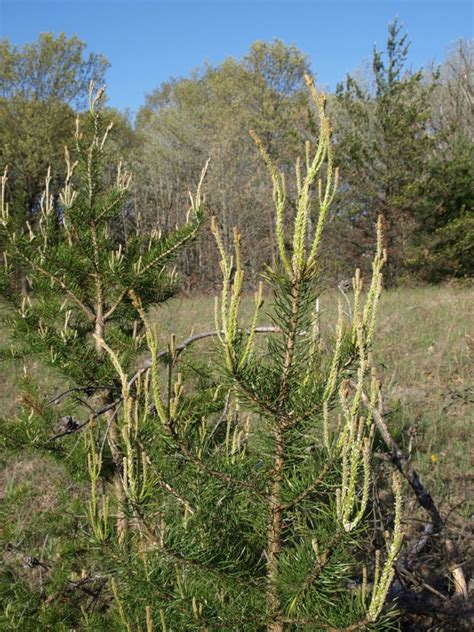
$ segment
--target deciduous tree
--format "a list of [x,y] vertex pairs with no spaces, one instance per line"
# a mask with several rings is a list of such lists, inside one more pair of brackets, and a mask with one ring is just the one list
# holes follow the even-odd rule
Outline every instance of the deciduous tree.
[[[42,33],[37,42],[19,48],[11,45],[8,39],[0,40],[0,168],[10,165],[8,186],[11,193],[11,213],[18,222],[17,229],[21,230],[26,220],[32,223],[39,210],[39,203],[48,166],[52,168],[51,191],[56,190],[58,184],[64,177],[64,146],[73,140],[75,112],[80,111],[87,102],[88,87],[91,80],[102,83],[109,62],[102,56],[92,53],[85,55],[86,44],[74,36],[68,39],[63,33],[56,37],[50,33]],[[18,273],[24,286],[24,276]]]
[[[243,255],[250,272],[249,278],[253,283],[264,262],[270,263],[278,254],[271,213],[271,191],[265,181],[262,167],[255,154],[249,130],[255,129],[264,140],[271,155],[278,156],[280,164],[290,173],[308,120],[307,96],[303,89],[303,74],[308,68],[308,60],[294,47],[276,41],[271,43],[256,42],[242,60],[227,59],[217,67],[207,66],[193,73],[189,78],[170,81],[149,95],[137,119],[137,131],[142,142],[137,159],[137,207],[154,222],[171,226],[179,220],[189,183],[198,174],[205,156],[211,157],[207,183],[208,204],[221,222],[225,243],[231,243],[233,225],[238,226],[245,238]],[[209,237],[193,251],[187,251],[185,268],[191,277],[197,268],[202,272],[201,284],[207,278],[208,285],[216,281],[216,261],[209,257]]]

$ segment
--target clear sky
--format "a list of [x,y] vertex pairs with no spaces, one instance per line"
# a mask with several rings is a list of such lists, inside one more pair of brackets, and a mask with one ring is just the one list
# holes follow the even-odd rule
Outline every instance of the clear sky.
[[206,61],[216,65],[228,56],[239,58],[246,53],[254,40],[279,38],[288,44],[292,43],[309,56],[318,83],[332,89],[345,75],[370,58],[373,46],[384,47],[388,23],[397,15],[402,21],[411,41],[411,65],[416,68],[432,61],[440,62],[448,46],[460,38],[473,38],[473,2],[468,0],[0,0],[0,36],[18,45],[36,40],[40,32],[76,34],[86,42],[90,51],[104,54],[112,64],[107,76],[109,103],[121,109],[129,108],[134,113],[143,104],[145,95],[171,76],[186,76],[190,70]]

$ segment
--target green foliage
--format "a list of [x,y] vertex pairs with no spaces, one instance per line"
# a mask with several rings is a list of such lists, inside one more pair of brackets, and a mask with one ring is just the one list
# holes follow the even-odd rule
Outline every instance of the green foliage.
[[13,190],[15,198],[15,210],[19,223],[32,211],[44,186],[44,177],[49,165],[59,172],[56,181],[57,183],[63,172],[64,155],[64,142],[72,138],[74,127],[74,115],[70,106],[55,100],[44,102],[28,100],[22,97],[16,97],[8,101],[3,102],[1,110],[1,151],[0,158],[3,168],[8,164],[12,165],[10,185]]
[[[327,213],[337,187],[337,173],[333,166],[329,123],[324,111],[325,99],[307,79],[321,124],[314,153],[308,143],[306,167],[296,166],[297,212],[288,218],[285,180],[256,134],[255,139],[273,180],[279,263],[266,271],[265,280],[272,294],[274,327],[267,345],[256,344],[257,326],[263,290],[256,293],[254,317],[247,328],[240,323],[240,306],[244,283],[239,231],[234,231],[234,255],[229,255],[215,217],[210,225],[218,246],[223,283],[220,301],[216,306],[216,333],[221,349],[221,386],[201,399],[183,379],[175,338],[169,342],[166,369],[159,363],[158,335],[137,295],[133,302],[145,326],[151,366],[130,379],[112,345],[102,343],[121,380],[123,403],[118,422],[123,494],[121,508],[127,519],[125,531],[115,530],[110,514],[112,502],[100,486],[103,438],[99,427],[89,429],[90,521],[97,541],[104,551],[113,548],[115,613],[125,629],[143,628],[150,618],[164,629],[220,629],[281,631],[287,629],[337,630],[384,629],[389,625],[386,615],[381,616],[400,543],[400,482],[394,482],[396,501],[393,535],[386,538],[387,553],[382,564],[379,552],[371,576],[373,587],[368,592],[363,547],[368,516],[371,474],[370,455],[374,433],[372,415],[379,394],[370,354],[381,287],[381,269],[385,261],[380,230],[371,284],[362,305],[360,274],[354,278],[353,318],[346,323],[341,304],[334,337],[327,352],[318,333],[319,315],[314,309],[319,293],[319,247]],[[310,205],[317,204],[319,211],[315,231],[309,232]],[[360,588],[350,591],[348,579],[360,578]],[[292,230],[284,235],[285,218]]]
[[409,255],[408,268],[426,281],[436,283],[448,278],[471,278],[474,273],[474,232],[473,217],[472,210],[474,206],[474,190],[472,178],[472,166],[474,158],[474,145],[466,138],[458,135],[450,138],[450,143],[441,151],[436,152],[430,162],[429,178],[424,195],[425,211],[419,216],[419,228],[413,236],[412,241],[413,246]]
[[[53,190],[49,171],[39,211],[23,230],[18,231],[8,208],[7,195],[7,177],[3,181],[2,214],[3,234],[8,246],[5,253],[7,265],[3,269],[3,294],[6,300],[15,301],[16,313],[7,317],[18,352],[35,355],[78,385],[92,388],[109,388],[111,375],[110,364],[96,349],[91,334],[110,337],[120,352],[122,362],[129,368],[144,348],[128,294],[132,290],[139,291],[146,305],[162,302],[176,291],[175,278],[165,272],[165,267],[182,245],[194,238],[203,217],[200,207],[195,208],[188,223],[175,232],[163,235],[155,231],[146,242],[135,230],[132,218],[127,217],[126,203],[131,176],[119,163],[112,186],[108,184],[103,165],[106,158],[106,144],[110,128],[99,106],[101,93],[91,99],[90,114],[84,131],[78,126],[75,136],[75,149],[72,158],[66,153],[67,172],[65,184],[58,197],[59,207],[53,202],[58,194]],[[18,263],[26,272],[35,296],[31,299],[11,294],[9,275],[15,268]]]
[[472,212],[464,211],[455,218],[444,225],[436,229],[425,239],[423,246],[418,249],[417,257],[408,262],[411,268],[423,279],[433,283],[452,278],[468,279],[472,278],[474,271],[473,263],[474,257],[474,221]]
[[19,96],[29,101],[47,102],[52,99],[65,103],[81,107],[86,105],[90,80],[102,82],[104,73],[109,65],[105,57],[91,53],[84,59],[85,44],[75,36],[68,38],[63,33],[56,37],[51,33],[41,33],[37,43],[27,44],[21,49],[11,45],[7,38],[0,41],[1,52],[0,79],[0,94],[3,99],[11,99]]
[[81,108],[86,104],[89,84],[91,80],[102,83],[108,63],[103,56],[92,54],[84,56],[85,44],[75,36],[68,38],[63,34],[56,37],[49,33],[42,33],[36,43],[26,45],[20,49],[11,45],[8,39],[0,40],[0,164],[3,170],[6,165],[11,165],[9,185],[13,192],[15,211],[20,216],[19,223],[34,210],[44,185],[44,179],[48,166],[52,168],[57,184],[64,176],[64,146],[72,140],[74,129],[74,109]]

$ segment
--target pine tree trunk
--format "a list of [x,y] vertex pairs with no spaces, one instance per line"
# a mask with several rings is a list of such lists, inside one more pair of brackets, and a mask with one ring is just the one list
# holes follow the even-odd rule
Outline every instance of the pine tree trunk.
[[[271,494],[269,500],[268,554],[268,581],[266,597],[268,611],[272,614],[280,613],[280,601],[278,595],[278,562],[281,551],[281,536],[283,512],[281,504],[281,488],[284,465],[284,403],[289,383],[293,362],[297,330],[300,293],[300,278],[294,278],[291,291],[292,297],[292,305],[282,377],[279,396],[279,406],[281,410],[281,416],[275,420],[276,426],[274,433],[275,443],[273,478]],[[283,632],[284,624],[278,621],[271,621],[268,626],[269,632]]]
[[[119,542],[122,542],[127,530],[128,522],[124,510],[126,500],[121,479],[122,467],[122,458],[119,448],[119,441],[116,420],[116,411],[112,409],[106,413],[107,427],[107,439],[114,465],[114,470],[113,483],[117,505],[117,520],[116,525]],[[104,329],[102,310],[103,309],[99,308],[96,318],[95,332],[96,336],[96,350],[99,357],[104,353],[99,340],[103,339]],[[113,397],[109,394],[103,400],[104,405],[110,404]]]
[[[283,449],[281,430],[276,431],[276,443],[273,481],[271,495],[269,499],[268,554],[268,581],[266,597],[267,607],[269,614],[278,613],[280,606],[278,595],[278,560],[281,550],[281,535],[282,513],[280,502],[281,479],[284,462],[282,453]],[[271,621],[268,626],[269,632],[283,632],[283,623],[276,621]]]

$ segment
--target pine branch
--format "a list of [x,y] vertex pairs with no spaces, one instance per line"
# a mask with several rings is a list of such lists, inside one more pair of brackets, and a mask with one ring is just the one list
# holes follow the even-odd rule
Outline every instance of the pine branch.
[[157,483],[166,491],[172,496],[178,500],[186,509],[191,515],[195,514],[196,510],[192,506],[190,502],[185,498],[173,487],[168,483],[164,481],[146,451],[145,447],[141,441],[137,439],[137,443],[145,456],[147,460],[147,462],[151,467],[156,477]]
[[89,395],[96,391],[101,390],[109,391],[114,390],[115,386],[109,385],[111,386],[95,386],[75,387],[67,389],[56,395],[45,403],[47,406],[59,404],[62,399],[73,393],[83,392],[87,395]]
[[153,528],[148,525],[146,521],[136,508],[134,508],[134,514],[140,525],[146,533],[149,538],[151,543],[159,549],[163,554],[186,568],[194,568],[211,574],[227,582],[238,582],[248,587],[258,589],[258,581],[248,576],[241,576],[233,574],[227,574],[221,569],[209,564],[207,564],[186,556],[179,552],[169,547],[165,544],[162,532],[157,534]]
[[[163,261],[169,258],[176,252],[183,248],[188,242],[194,239],[200,227],[200,223],[197,222],[193,230],[184,236],[163,252],[160,253],[147,264],[144,268],[140,270],[140,276],[145,275],[148,271],[157,266]],[[133,288],[135,284],[133,283],[126,286],[116,300],[104,315],[104,322],[109,321],[117,309],[122,303],[125,297]]]
[[320,555],[316,554],[317,559],[313,569],[306,579],[303,585],[295,597],[292,601],[289,611],[293,608],[309,588],[315,583],[330,560],[335,548],[343,538],[344,534],[340,529],[329,541],[324,552]]
[[299,619],[288,617],[278,617],[277,621],[283,624],[287,624],[295,626],[316,626],[317,628],[326,632],[355,632],[366,629],[370,622],[366,617],[357,622],[348,626],[342,627],[335,627],[317,618],[307,618]]
[[263,501],[267,499],[266,495],[256,488],[253,484],[237,479],[226,473],[212,468],[204,461],[192,452],[189,448],[180,438],[174,429],[170,422],[164,426],[166,434],[171,438],[182,455],[184,457],[190,462],[197,466],[201,471],[212,477],[222,481],[230,485],[250,491]]
[[[50,437],[48,441],[52,441],[82,429],[90,422],[94,420],[120,405],[124,397],[120,396],[110,403],[105,405],[101,408],[92,416],[73,430],[62,432]],[[178,355],[195,342],[204,339],[219,336],[222,332],[215,330],[192,335],[176,346],[176,354]],[[72,392],[94,390],[106,389],[108,387],[79,387],[67,390],[47,402],[47,405],[55,404],[65,396]],[[152,365],[152,359],[147,359],[141,369],[134,374],[128,383],[129,390],[144,373],[150,370]],[[279,333],[280,331],[277,327],[267,326],[256,327],[255,333]],[[169,351],[160,351],[157,356],[160,361],[169,357]]]
[[285,511],[299,504],[303,500],[317,489],[324,479],[327,473],[330,471],[334,464],[334,461],[331,459],[325,464],[317,478],[304,490],[298,494],[295,498],[290,501],[281,504],[281,508]]
[[63,280],[53,273],[41,266],[35,261],[27,257],[15,243],[11,243],[19,257],[24,261],[34,270],[51,281],[66,293],[66,295],[74,301],[91,323],[95,321],[96,316],[92,309],[79,299],[76,295],[67,285]]
[[[187,347],[200,340],[212,337],[217,337],[224,334],[223,330],[220,331],[216,330],[210,330],[212,331],[203,332],[189,336],[189,337],[176,346],[176,354],[178,355],[187,348]],[[260,326],[255,329],[255,333],[265,334],[266,333],[280,333],[281,331],[278,327],[270,326]],[[150,368],[152,364],[152,359],[147,359],[140,371],[132,377],[129,383],[130,387],[142,373]],[[158,354],[158,359],[166,358],[169,354],[168,351],[163,351]],[[239,334],[245,333],[245,329],[239,329]]]

